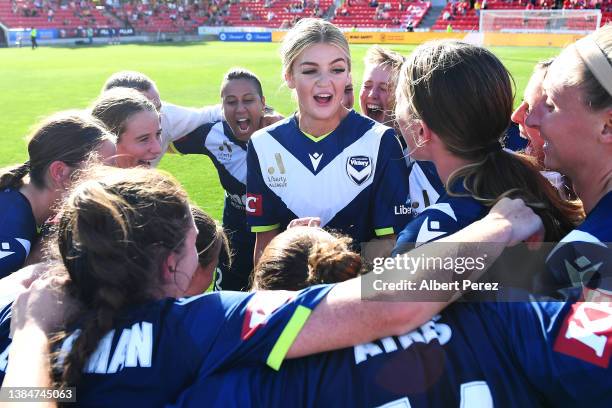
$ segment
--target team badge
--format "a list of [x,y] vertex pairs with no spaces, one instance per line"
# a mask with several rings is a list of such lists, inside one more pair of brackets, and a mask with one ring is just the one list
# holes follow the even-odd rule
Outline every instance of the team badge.
[[364,183],[371,176],[372,172],[372,160],[367,156],[352,156],[347,159],[346,168],[347,173],[349,177],[355,184],[360,185]]

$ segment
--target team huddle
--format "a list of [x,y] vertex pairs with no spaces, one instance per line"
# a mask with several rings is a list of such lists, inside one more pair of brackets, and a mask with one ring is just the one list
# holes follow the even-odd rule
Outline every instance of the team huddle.
[[[607,26],[565,48],[558,57],[536,65],[520,106],[514,111],[513,79],[503,63],[487,49],[455,40],[427,41],[406,57],[375,45],[367,52],[359,102],[362,115],[353,110],[350,48],[341,30],[325,20],[304,19],[288,32],[281,45],[282,73],[297,102],[296,113],[286,118],[267,105],[260,79],[244,67],[227,71],[220,88],[221,104],[196,110],[163,102],[153,80],[137,72],[119,72],[108,78],[100,95],[86,111],[61,112],[43,121],[29,139],[28,162],[0,171],[0,275],[0,379],[3,387],[75,387],[77,404],[84,406],[352,406],[375,407],[611,406],[612,402],[612,250],[612,26]],[[406,294],[384,287],[371,297],[362,291],[362,282],[375,275],[361,250],[372,241],[387,249],[381,256],[483,257],[488,267],[470,272],[473,280],[509,273],[529,284],[486,301],[452,303],[458,298],[471,299],[468,292],[424,302],[407,300]],[[193,204],[178,180],[154,168],[164,154],[198,154],[210,157],[225,193],[222,226]],[[539,265],[514,271],[497,267],[515,244],[556,243]],[[403,279],[455,283],[457,274],[444,268],[416,268],[407,276],[400,270],[387,271]],[[521,152],[503,148],[511,119],[529,144]]]

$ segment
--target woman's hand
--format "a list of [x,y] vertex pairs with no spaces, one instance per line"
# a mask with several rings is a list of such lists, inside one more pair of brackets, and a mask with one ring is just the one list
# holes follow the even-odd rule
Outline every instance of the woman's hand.
[[305,217],[301,218],[298,218],[293,220],[288,224],[287,229],[299,226],[318,227],[322,226],[321,225],[321,221],[319,217]]

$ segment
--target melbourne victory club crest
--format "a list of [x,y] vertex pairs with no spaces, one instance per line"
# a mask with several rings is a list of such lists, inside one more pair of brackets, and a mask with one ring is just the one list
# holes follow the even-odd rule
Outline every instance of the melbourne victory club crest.
[[370,157],[358,155],[359,156],[352,156],[347,159],[346,167],[347,173],[349,177],[355,184],[360,185],[364,183],[371,176],[372,172],[372,161]]

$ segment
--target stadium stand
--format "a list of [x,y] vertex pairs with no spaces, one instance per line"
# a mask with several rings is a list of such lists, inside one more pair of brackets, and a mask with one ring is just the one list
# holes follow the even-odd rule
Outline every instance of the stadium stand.
[[137,32],[146,33],[158,32],[173,33],[180,32],[191,33],[197,31],[197,27],[201,25],[224,25],[223,20],[216,17],[229,8],[229,1],[218,1],[219,5],[211,4],[207,1],[196,1],[186,6],[170,2],[149,3],[145,4],[141,1],[126,2],[118,7],[106,7],[127,26],[132,26]]
[[336,9],[335,18],[331,21],[340,27],[387,28],[394,28],[417,27],[431,6],[431,2],[396,0],[386,1],[372,0],[368,2],[367,0],[347,0],[344,5]]
[[263,1],[244,1],[233,4],[230,8],[229,15],[226,17],[227,25],[236,26],[252,26],[274,28],[290,28],[298,19],[308,17],[322,17],[329,9],[332,4],[332,0],[308,0],[304,1],[288,0],[267,0]]
[[[479,8],[482,7],[482,0],[477,0],[472,4],[479,3],[479,7],[470,8],[470,2],[466,1],[459,2],[453,1],[447,3],[434,25],[432,26],[432,30],[446,30],[449,23],[455,31],[479,31]],[[486,9],[494,10],[547,9],[552,9],[555,5],[555,0],[538,0],[534,1],[520,0],[495,0],[486,2]],[[560,3],[564,9],[585,9],[601,8],[602,12],[602,25],[608,21],[612,21],[612,0],[604,0],[603,3],[599,0],[566,0]],[[499,25],[495,27],[498,31],[501,28],[514,28],[545,29],[546,21],[533,21],[525,22],[520,18],[498,18]],[[575,21],[573,28],[578,30],[587,28],[588,29],[594,26],[585,22]]]
[[123,26],[112,15],[106,15],[90,1],[42,0],[10,0],[0,2],[0,22],[10,28],[26,28],[34,27],[38,29],[56,28],[60,30],[65,37],[83,36],[83,29],[90,27],[95,29],[108,28],[119,28]]
[[[424,1],[394,0],[347,0],[336,8],[333,0],[197,0],[184,4],[180,2],[132,0],[128,1],[110,0],[93,1],[87,0],[1,0],[0,5],[0,22],[10,28],[59,28],[62,37],[85,37],[84,30],[91,27],[97,30],[107,28],[133,28],[136,33],[196,33],[198,25],[219,26],[278,28],[289,28],[301,18],[313,16],[327,18],[340,27],[367,29],[409,29],[419,27],[427,13],[431,11],[431,3]],[[555,0],[536,0],[533,7],[530,0],[490,0],[483,4],[483,0],[475,0],[476,7],[472,8],[467,1],[449,1],[440,13],[431,30],[446,30],[449,23],[455,31],[479,31],[479,7],[496,10],[533,8],[538,9],[555,7]],[[557,0],[559,6],[570,9],[598,8],[602,10],[602,25],[612,20],[612,0]],[[500,27],[526,28],[521,18],[498,19]],[[528,28],[544,28],[544,22],[530,21]],[[575,21],[575,29],[582,29],[581,22]]]

